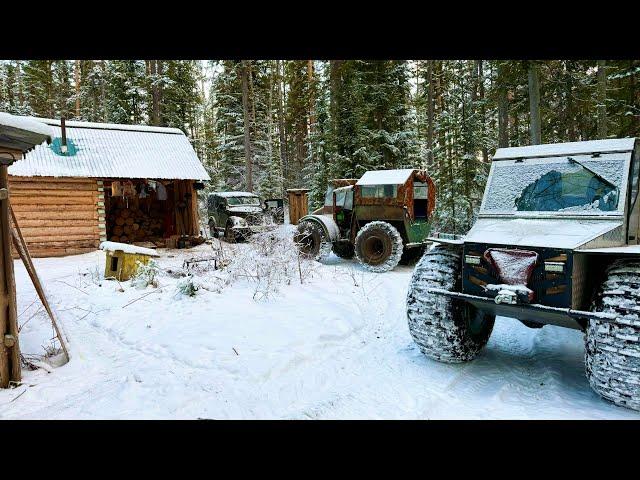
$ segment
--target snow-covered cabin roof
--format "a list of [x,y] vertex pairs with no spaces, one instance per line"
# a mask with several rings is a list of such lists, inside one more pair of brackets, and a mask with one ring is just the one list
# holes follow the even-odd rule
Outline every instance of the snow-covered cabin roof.
[[51,146],[39,145],[22,160],[9,168],[9,174],[19,176],[89,177],[93,178],[140,178],[196,180],[209,180],[209,176],[199,160],[188,139],[180,129],[172,128],[66,121],[66,135],[68,143],[75,148],[69,150],[70,154],[64,155],[56,153],[54,146],[61,135],[60,121],[53,119],[36,119],[53,129],[54,142]]
[[357,181],[356,185],[383,185],[387,184],[400,185],[405,183],[413,173],[415,169],[396,169],[394,170],[386,170],[368,171]]
[[248,192],[244,192],[240,191],[236,192],[230,191],[226,191],[228,192],[215,192],[211,194],[214,195],[226,198],[233,197],[257,197],[258,195],[254,193]]
[[543,157],[612,152],[628,152],[633,151],[636,138],[622,138],[620,139],[610,139],[560,143],[535,145],[519,147],[498,148],[492,160],[499,160],[520,158]]
[[15,116],[5,112],[0,112],[0,147],[19,150],[25,153],[45,141],[50,142],[54,133],[51,127],[39,121],[26,117]]

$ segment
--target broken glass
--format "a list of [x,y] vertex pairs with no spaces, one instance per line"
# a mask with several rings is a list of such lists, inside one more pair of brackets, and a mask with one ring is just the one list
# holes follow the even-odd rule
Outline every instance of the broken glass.
[[607,159],[571,161],[559,159],[553,162],[519,162],[496,165],[489,184],[483,211],[506,212],[582,212],[597,211],[608,212],[615,211],[619,208],[620,188],[622,183],[625,163],[623,159]]

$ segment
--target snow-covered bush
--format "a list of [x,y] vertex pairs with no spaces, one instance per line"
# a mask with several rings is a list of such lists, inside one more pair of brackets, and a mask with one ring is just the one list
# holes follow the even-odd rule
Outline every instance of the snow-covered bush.
[[135,274],[131,278],[131,285],[139,289],[143,289],[150,285],[154,287],[158,287],[157,277],[159,273],[159,266],[155,261],[151,260],[146,264],[144,264],[139,261],[137,261],[138,268]]
[[267,299],[273,294],[278,292],[281,285],[290,285],[293,281],[302,283],[313,274],[314,263],[301,256],[290,232],[283,230],[278,230],[252,236],[245,247],[237,250],[226,270],[228,274],[227,280],[229,284],[244,280],[255,284],[254,299]]
[[199,284],[190,274],[177,282],[176,287],[175,297],[186,296],[193,297],[200,288]]

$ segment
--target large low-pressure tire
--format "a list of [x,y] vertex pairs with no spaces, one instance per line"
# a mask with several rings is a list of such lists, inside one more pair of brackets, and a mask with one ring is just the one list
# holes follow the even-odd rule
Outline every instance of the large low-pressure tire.
[[487,343],[493,328],[495,317],[480,310],[466,302],[442,295],[430,294],[429,289],[436,288],[449,291],[461,291],[461,255],[458,249],[440,245],[436,245],[422,257],[416,266],[409,285],[406,304],[408,323],[410,333],[422,352],[429,357],[445,363],[459,363],[473,360]]
[[397,229],[392,225],[383,221],[374,221],[367,224],[358,231],[355,240],[355,254],[358,261],[368,270],[377,273],[381,273],[391,270],[396,267],[399,262],[403,252],[403,241],[401,236]]
[[217,238],[218,236],[218,234],[215,221],[214,219],[210,219],[208,224],[209,228],[209,232],[211,237],[213,238]]
[[303,255],[318,261],[324,260],[330,254],[332,246],[323,228],[316,222],[307,220],[303,220],[298,223],[294,237],[294,241]]
[[592,388],[603,397],[618,405],[640,411],[640,260],[618,260],[611,265],[607,271],[605,280],[597,293],[594,303],[594,311],[616,314],[618,318],[612,322],[597,320],[590,320],[585,335],[585,358],[586,374]]
[[339,257],[345,259],[352,259],[354,256],[354,247],[351,243],[345,242],[335,242],[332,247],[332,251]]

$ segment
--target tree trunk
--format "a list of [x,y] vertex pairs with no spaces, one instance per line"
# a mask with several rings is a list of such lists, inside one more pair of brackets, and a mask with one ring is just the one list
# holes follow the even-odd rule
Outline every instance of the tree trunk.
[[316,121],[315,116],[315,92],[314,69],[313,60],[308,60],[307,67],[308,84],[309,100],[309,135],[313,133],[313,129]]
[[434,60],[428,60],[427,67],[428,94],[427,117],[427,164],[429,168],[432,166],[434,154],[433,155],[434,133],[434,76],[433,74]]
[[246,167],[246,191],[253,192],[252,169],[252,165],[253,161],[252,156],[252,152],[250,136],[249,92],[249,61],[242,59],[241,64],[242,99],[243,109],[244,131],[244,144]]
[[567,130],[567,137],[569,141],[577,141],[575,118],[574,111],[573,80],[572,71],[574,65],[569,60],[565,62],[565,85],[566,89],[565,96],[565,119]]
[[150,69],[150,74],[152,78],[152,84],[151,88],[152,98],[152,117],[151,121],[152,125],[159,126],[161,121],[160,118],[160,86],[158,80],[158,70],[160,61],[156,60],[151,60],[149,65]]
[[280,158],[283,177],[283,183],[286,177],[288,164],[287,159],[286,135],[284,117],[284,101],[282,88],[283,76],[281,73],[281,65],[279,60],[276,60],[277,92],[278,97],[277,101],[278,117],[278,127],[280,150]]
[[79,119],[81,117],[80,106],[80,95],[81,83],[80,60],[75,60],[74,67],[74,72],[75,94],[75,117]]
[[485,94],[484,77],[483,60],[477,60],[478,78],[478,93],[481,104],[480,110],[481,132],[482,138],[481,149],[483,161],[484,163],[488,163],[488,151],[486,143],[486,115]]
[[106,64],[104,60],[101,60],[100,63],[102,74],[101,84],[100,89],[100,99],[102,110],[102,121],[107,123],[108,119],[108,114],[106,98]]
[[536,145],[541,143],[541,130],[540,103],[540,96],[539,77],[538,64],[534,61],[530,61],[529,64],[528,75],[530,110],[530,140],[532,145]]
[[509,146],[509,106],[508,91],[506,83],[506,76],[505,67],[502,63],[499,63],[497,68],[498,100],[498,147],[504,148]]
[[598,60],[597,63],[598,67],[597,74],[597,134],[599,139],[603,139],[608,136],[607,127],[606,98],[607,83],[606,66],[606,60]]
[[[341,119],[340,108],[339,93],[341,88],[342,80],[342,67],[345,60],[331,60],[330,63],[329,79],[330,83],[330,103],[331,133],[335,139],[339,138],[337,128],[340,117]],[[341,155],[345,155],[344,146],[344,142],[338,142],[338,149],[337,153]]]

